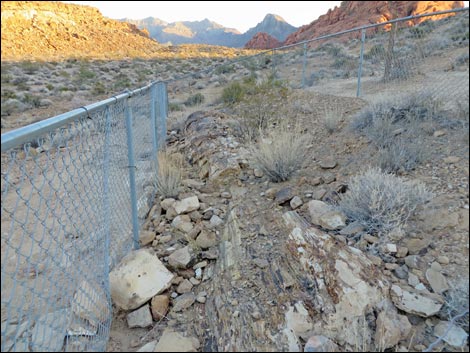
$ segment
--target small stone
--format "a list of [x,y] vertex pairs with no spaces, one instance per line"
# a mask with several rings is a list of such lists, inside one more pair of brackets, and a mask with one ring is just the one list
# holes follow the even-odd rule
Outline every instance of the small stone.
[[443,337],[443,340],[450,345],[455,348],[462,348],[466,345],[467,341],[468,335],[463,329],[455,324],[454,323],[445,337],[444,334],[447,330],[449,326],[450,322],[446,321],[440,321],[434,328],[434,335],[437,337]]
[[414,238],[416,239],[411,239],[406,242],[406,246],[408,249],[410,254],[413,255],[417,254],[422,250],[429,246],[430,242],[429,240],[418,239]]
[[216,245],[218,242],[217,237],[215,233],[210,231],[202,230],[200,234],[196,239],[196,245],[200,247],[201,248],[206,249]]
[[400,309],[408,313],[418,315],[424,317],[429,317],[434,315],[439,312],[443,304],[442,301],[428,294],[422,293],[417,293],[417,292],[408,290],[396,285],[392,285],[390,293],[393,303]]
[[232,316],[235,318],[239,317],[240,313],[237,309],[236,311],[233,312]]
[[189,264],[192,259],[191,253],[189,247],[189,246],[184,247],[184,248],[177,250],[170,255],[168,259],[168,264],[174,268],[186,268]]
[[449,264],[450,261],[448,257],[443,255],[439,256],[438,256],[437,260],[440,264],[445,265]]
[[322,200],[325,195],[327,194],[328,190],[321,188],[322,189],[315,190],[312,195],[312,198],[315,200]]
[[348,224],[345,228],[341,229],[339,233],[342,235],[349,236],[357,234],[363,231],[364,231],[364,227],[357,221],[355,221],[353,222]]
[[141,246],[144,246],[149,244],[152,243],[155,238],[156,235],[154,231],[141,231],[139,235],[139,241]]
[[253,263],[260,268],[265,268],[269,267],[269,262],[265,259],[263,259],[257,258],[253,260]]
[[194,294],[190,292],[181,295],[174,300],[173,311],[178,312],[190,307],[194,302],[196,298]]
[[200,347],[200,343],[198,339],[194,337],[185,337],[180,333],[176,332],[169,328],[166,328],[160,338],[155,348],[154,352],[194,352],[198,351]]
[[172,292],[170,296],[171,296],[172,299],[174,299],[178,297],[179,296],[178,293],[174,292]]
[[215,215],[213,215],[210,219],[210,228],[212,229],[218,227],[223,224],[224,224],[224,222],[219,216]]
[[184,279],[178,286],[176,289],[177,293],[182,294],[190,292],[193,287],[193,285],[188,279]]
[[368,242],[368,243],[373,244],[378,242],[379,240],[379,238],[371,235],[369,234],[365,234],[362,238]]
[[388,243],[390,244],[386,244],[386,249],[388,253],[396,253],[397,251],[397,246],[394,244]]
[[332,341],[328,338],[324,336],[321,336],[317,335],[315,336],[311,336],[307,341],[304,347],[304,352],[335,352],[339,351],[339,347]]
[[440,137],[446,135],[446,130],[438,130],[434,132],[433,136],[436,137]]
[[408,284],[414,287],[420,283],[419,278],[414,274],[410,272],[408,274]]
[[296,196],[295,197],[291,199],[290,204],[291,208],[294,210],[301,206],[303,203],[302,199],[300,197]]
[[197,196],[192,196],[179,201],[176,201],[173,207],[178,215],[185,213],[188,213],[197,210],[200,206],[199,201]]
[[219,195],[223,198],[228,199],[232,198],[232,196],[230,192],[226,191],[223,192]]
[[172,226],[173,227],[185,233],[189,233],[193,228],[193,225],[189,216],[187,215],[179,215],[174,218],[171,224]]
[[195,271],[195,278],[199,280],[200,278],[201,280],[202,274],[202,268],[197,268]]
[[398,268],[399,266],[398,264],[394,263],[386,263],[385,266],[386,269],[389,270],[394,270]]
[[336,176],[332,173],[326,173],[322,176],[324,183],[329,184],[335,181],[336,180]]
[[155,340],[147,343],[143,346],[136,351],[138,352],[154,352],[156,345],[158,341]]
[[194,277],[191,277],[189,280],[193,286],[199,285],[202,282]]
[[160,241],[159,239],[159,243],[165,243],[169,242],[172,238],[172,235],[170,234],[165,235],[161,236]]
[[441,271],[442,269],[442,265],[441,267],[440,263],[436,262],[433,262],[431,265],[431,269],[435,270],[436,271]]
[[316,177],[312,179],[310,183],[311,185],[315,186],[319,185],[323,183],[323,179],[320,177]]
[[397,249],[397,254],[396,252],[395,257],[400,258],[404,258],[408,253],[408,249],[409,248],[405,247],[398,246]]
[[323,228],[329,230],[336,230],[344,228],[346,225],[346,216],[342,212],[334,210],[321,215],[319,225]]
[[252,317],[256,320],[259,320],[261,317],[261,315],[259,311],[255,311],[252,313]]
[[208,264],[209,263],[205,260],[203,261],[202,261],[194,265],[193,268],[195,270],[199,268],[202,268],[207,266]]
[[410,268],[417,269],[419,269],[420,261],[420,257],[417,255],[408,255],[410,256],[406,256],[404,260],[405,260],[405,264]]
[[426,278],[434,292],[438,294],[440,294],[448,290],[449,288],[445,277],[439,272],[431,268],[426,271]]
[[147,304],[142,307],[128,314],[126,318],[129,328],[133,328],[137,327],[144,328],[152,325],[153,321],[152,320],[152,316],[150,312],[150,309],[148,304]]
[[277,192],[277,189],[275,188],[270,188],[265,191],[265,193],[266,197],[270,199],[274,199]]
[[332,169],[336,167],[337,166],[337,162],[335,160],[331,159],[325,159],[327,160],[320,161],[320,167],[323,169]]
[[400,279],[407,279],[408,275],[408,269],[406,265],[404,265],[395,269],[394,272],[395,276]]
[[290,187],[285,187],[278,191],[275,195],[275,202],[280,205],[290,201],[295,195],[293,193],[293,189]]
[[153,319],[157,321],[162,319],[166,314],[168,312],[169,304],[169,297],[166,295],[158,295],[154,297],[153,297],[150,304],[151,304],[151,312]]
[[162,209],[165,211],[166,211],[171,207],[173,207],[176,201],[174,198],[169,198],[162,200],[160,204]]
[[263,171],[257,168],[256,167],[253,171],[255,177],[258,178],[262,178],[264,175],[264,173],[262,172]]
[[206,301],[206,297],[204,296],[198,296],[196,299],[197,302],[204,304]]
[[414,349],[417,351],[415,352],[420,352],[425,350],[427,347],[425,345],[421,344],[418,344],[414,346]]

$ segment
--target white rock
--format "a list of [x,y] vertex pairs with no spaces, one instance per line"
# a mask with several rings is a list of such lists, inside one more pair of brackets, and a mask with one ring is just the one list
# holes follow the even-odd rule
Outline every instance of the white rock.
[[88,321],[92,325],[96,327],[101,323],[107,321],[111,313],[110,311],[110,307],[107,302],[105,292],[97,285],[92,286],[89,282],[84,280],[80,284],[74,295],[71,303],[72,311],[79,317]]
[[123,258],[119,264],[111,272],[109,276],[110,281],[111,295],[114,303],[119,307],[125,310],[131,310],[137,308],[154,296],[164,291],[169,287],[174,276],[162,263],[150,249],[142,249],[131,252]]
[[193,285],[188,279],[184,279],[178,286],[176,290],[178,292],[176,293],[182,294],[190,292],[193,287]]
[[138,348],[137,352],[154,352],[158,341],[153,341],[149,342],[143,346],[139,349]]
[[165,329],[156,346],[154,352],[195,352],[200,348],[200,343],[198,339],[194,337],[185,337],[181,334],[172,330],[169,328]]
[[[456,348],[460,348],[464,347],[467,341],[468,334],[460,327],[454,324],[450,329],[446,336],[442,339],[447,343],[452,346]],[[447,330],[449,325],[449,321],[440,321],[434,328],[434,335],[437,337],[442,337]]]
[[192,196],[182,200],[176,201],[173,207],[178,215],[180,214],[192,212],[193,211],[199,209],[200,206],[199,201],[197,196]]
[[389,253],[395,253],[397,252],[397,248],[396,244],[388,243],[387,245],[386,243],[386,248]]
[[399,315],[396,310],[392,305],[392,308],[389,308],[380,312],[378,316],[376,321],[376,325],[375,342],[379,342],[380,346],[386,349],[395,346],[400,341],[407,338],[411,330],[411,325],[407,317],[403,315]]
[[167,211],[170,207],[173,207],[176,201],[174,198],[167,198],[167,199],[162,200],[160,204],[163,210]]
[[126,318],[127,318],[128,327],[133,328],[137,327],[144,328],[152,325],[153,321],[152,320],[152,316],[150,310],[150,308],[148,304],[147,304],[142,307],[128,314]]
[[294,210],[301,206],[303,203],[302,199],[298,196],[295,196],[295,197],[291,199],[290,204],[291,208]]
[[424,317],[428,317],[434,315],[439,312],[443,304],[437,299],[423,293],[412,292],[402,288],[396,285],[392,285],[391,290],[391,297],[394,304],[400,309],[411,314],[413,314]]
[[322,201],[313,200],[308,203],[309,212],[312,224],[318,225],[326,229],[333,230],[340,229],[345,227],[346,217],[343,213],[335,210],[329,205]]
[[210,219],[210,228],[215,228],[223,224],[224,222],[219,216],[215,215],[213,215]]
[[440,294],[448,290],[449,288],[445,277],[439,272],[431,268],[429,268],[426,272],[425,276],[434,292]]
[[189,216],[185,215],[179,215],[173,219],[172,224],[171,222],[172,227],[173,227],[185,233],[189,233],[193,228],[193,225]]
[[304,352],[337,352],[339,351],[339,347],[332,341],[328,338],[324,336],[314,335],[316,336],[311,336],[307,341],[304,347]]

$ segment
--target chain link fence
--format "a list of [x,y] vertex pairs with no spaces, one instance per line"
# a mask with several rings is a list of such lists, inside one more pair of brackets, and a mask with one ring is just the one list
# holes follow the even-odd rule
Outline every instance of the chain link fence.
[[157,150],[163,145],[165,136],[166,86],[161,82],[4,134],[2,138],[1,294],[1,351],[104,351],[107,343],[112,313],[108,280],[108,272],[125,254],[138,245],[138,230],[143,223],[155,193],[153,182]]
[[222,102],[221,94],[224,88],[236,82],[282,80],[292,88],[340,96],[359,97],[369,100],[398,94],[425,93],[444,102],[451,109],[468,100],[469,66],[468,8],[440,13],[453,16],[435,21],[425,21],[429,15],[410,17],[324,36],[289,46],[266,51],[257,55],[215,65],[200,71],[162,83],[153,84],[65,114],[2,135],[1,307],[1,351],[101,351],[105,349],[111,322],[111,305],[108,278],[109,271],[130,249],[138,247],[139,232],[156,192],[154,185],[157,151],[166,142],[166,114],[178,112],[180,106],[197,108],[202,104],[209,106]]

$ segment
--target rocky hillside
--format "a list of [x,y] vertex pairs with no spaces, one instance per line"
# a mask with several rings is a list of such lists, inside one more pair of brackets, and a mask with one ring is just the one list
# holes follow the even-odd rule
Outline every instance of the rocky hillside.
[[250,49],[270,49],[275,48],[281,46],[281,42],[275,38],[264,32],[259,32],[249,41],[245,44],[245,48]]
[[1,1],[1,60],[37,59],[48,60],[77,56],[81,57],[110,58],[151,54],[161,47],[156,41],[150,38],[147,33],[138,29],[135,25],[121,22],[103,17],[99,11],[94,7],[54,2],[30,1]]
[[[285,44],[288,45],[323,35],[338,32],[368,24],[379,23],[385,22],[393,18],[403,17],[463,7],[463,1],[393,1],[394,8],[390,9],[387,1],[343,1],[339,7],[336,7],[309,24],[301,27],[299,30],[293,33],[286,39]],[[416,24],[423,21],[419,19],[413,22]]]
[[134,24],[141,29],[146,29],[149,33],[151,37],[162,43],[172,42],[173,45],[187,43],[202,44],[219,45],[231,47],[242,47],[254,36],[260,32],[264,32],[280,41],[285,40],[289,34],[293,33],[297,28],[289,24],[281,17],[277,15],[267,14],[263,20],[254,27],[242,34],[238,30],[225,27],[215,22],[206,19],[202,21],[185,21],[169,23],[153,17],[149,17],[141,20],[124,19],[120,20]]

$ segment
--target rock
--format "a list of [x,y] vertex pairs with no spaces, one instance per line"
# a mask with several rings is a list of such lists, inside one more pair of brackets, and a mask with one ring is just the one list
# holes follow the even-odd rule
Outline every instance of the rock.
[[285,187],[278,191],[275,195],[275,202],[280,205],[284,204],[284,203],[288,202],[295,196],[291,187]]
[[216,245],[219,242],[215,233],[210,231],[202,230],[200,234],[196,239],[196,245],[200,247],[201,248],[206,249]]
[[[1,344],[2,342],[2,351],[8,352],[15,345],[14,351],[20,352],[21,350],[18,349],[19,341],[24,332],[27,330],[30,324],[28,321],[25,321],[20,324],[11,324],[4,321],[1,324],[2,339]],[[27,351],[29,352],[29,348]]]
[[328,172],[328,173],[323,174],[322,178],[325,184],[329,184],[335,181],[336,179],[336,178],[335,174],[331,173]]
[[147,304],[142,307],[128,314],[126,318],[129,328],[135,328],[137,327],[144,328],[152,325],[153,321],[152,320],[152,316],[150,310],[150,308],[148,304]]
[[203,304],[205,303],[207,299],[206,298],[205,296],[201,296],[199,295],[196,299],[197,302]]
[[313,328],[313,324],[311,322],[309,315],[307,311],[302,304],[298,305],[300,302],[295,304],[295,308],[290,306],[288,310],[285,314],[285,323],[286,327],[290,329],[294,332],[297,337],[309,331]]
[[187,215],[179,215],[174,218],[171,224],[172,226],[173,227],[185,233],[189,233],[193,228],[193,225],[189,216]]
[[263,171],[257,168],[256,167],[253,171],[254,176],[257,178],[262,178],[264,175]]
[[408,255],[410,256],[406,256],[404,260],[405,260],[405,264],[410,268],[417,269],[419,269],[420,265],[420,257],[417,255]]
[[269,267],[269,262],[265,259],[257,258],[253,260],[253,263],[258,267],[263,269]]
[[73,297],[71,304],[72,310],[74,314],[83,319],[88,321],[92,326],[97,327],[99,324],[107,321],[111,315],[110,308],[106,299],[105,291],[97,285],[91,285],[90,282],[83,280],[78,287],[78,288]]
[[197,280],[201,279],[202,275],[202,268],[197,268],[195,271],[195,277]]
[[399,343],[402,340],[406,339],[408,337],[412,327],[407,317],[403,315],[398,314],[395,308],[390,307],[380,312],[377,318],[376,323],[375,342],[383,349],[391,348]]
[[441,294],[449,289],[446,279],[441,273],[431,268],[426,271],[426,272],[425,276],[434,292],[438,294]]
[[194,265],[193,268],[195,270],[199,268],[202,268],[207,266],[208,264],[209,263],[205,260],[203,261],[202,261]]
[[176,289],[177,293],[182,294],[190,292],[193,287],[193,285],[188,279],[184,279],[178,286]]
[[166,314],[168,312],[169,304],[169,297],[166,295],[158,295],[153,297],[150,304],[151,304],[151,312],[153,319],[157,321],[162,319]]
[[160,204],[162,209],[166,211],[171,207],[173,207],[176,201],[174,198],[168,198],[163,200],[162,200]]
[[440,300],[431,296],[420,293],[402,288],[397,285],[392,285],[391,290],[391,297],[394,304],[400,309],[408,313],[417,315],[423,317],[427,317],[432,316],[439,312],[443,304]]
[[420,251],[429,246],[430,242],[429,240],[419,239],[411,239],[406,242],[406,246],[408,249],[410,254],[414,255],[419,253]]
[[318,225],[320,222],[320,216],[331,211],[332,207],[324,202],[316,200],[313,200],[308,202],[308,208],[311,220],[312,223]]
[[166,328],[163,333],[155,347],[154,352],[196,352],[200,348],[200,344],[198,339],[194,337],[184,337],[181,333],[176,332],[169,328]]
[[[65,308],[60,310],[43,315],[37,319],[31,334],[31,350],[37,352],[49,351],[56,352],[60,352],[63,346],[70,315]],[[2,338],[2,345],[3,343],[3,336]]]
[[443,159],[444,163],[449,164],[455,164],[459,162],[460,160],[460,158],[456,156],[451,156],[447,157]]
[[303,203],[302,199],[300,197],[296,196],[295,197],[291,199],[290,204],[291,208],[294,210],[301,206]]
[[314,178],[310,181],[311,186],[312,185],[315,186],[319,185],[323,183],[323,181],[322,177],[316,177]]
[[431,267],[430,268],[434,270],[439,272],[442,271],[442,267],[439,263],[434,261],[435,262],[431,263]]
[[405,265],[399,267],[394,270],[394,274],[395,274],[397,278],[403,279],[407,279],[408,275],[408,267]]
[[245,45],[246,50],[247,49],[259,49],[263,50],[275,48],[281,46],[282,44],[281,42],[267,33],[265,32],[257,32]]
[[195,286],[200,284],[202,282],[194,277],[191,277],[189,280],[192,285]]
[[405,247],[398,246],[397,249],[397,254],[396,252],[395,257],[399,258],[403,258],[407,255],[409,250],[407,249],[409,248]]
[[144,246],[148,244],[152,243],[155,238],[156,235],[154,231],[141,231],[139,235],[139,241],[141,246]]
[[446,135],[446,130],[436,130],[433,135],[435,137],[440,137]]
[[368,243],[373,244],[378,242],[379,240],[379,238],[371,235],[369,234],[365,234],[362,238],[368,242]]
[[172,239],[172,235],[170,234],[165,235],[161,236],[160,241],[158,242],[163,244],[168,242]]
[[344,228],[346,225],[346,217],[343,212],[337,211],[330,211],[320,216],[319,224],[322,228],[330,230],[336,230]]
[[413,287],[414,287],[420,283],[419,278],[414,274],[410,272],[408,274],[408,284]]
[[183,294],[175,299],[173,305],[173,311],[178,312],[183,310],[189,307],[194,303],[195,299],[196,299],[194,294],[190,292],[191,293],[187,293]]
[[437,260],[440,264],[445,265],[449,264],[450,261],[448,257],[443,255],[439,256],[438,256]]
[[192,196],[179,201],[176,201],[173,207],[178,215],[185,213],[188,213],[197,210],[200,206],[199,201],[197,196]]
[[339,347],[332,341],[328,338],[324,336],[320,336],[316,335],[315,336],[311,336],[307,341],[304,347],[304,352],[337,352],[339,351]]
[[210,228],[212,229],[218,227],[224,223],[224,222],[219,216],[215,215],[213,215],[210,219]]
[[331,159],[325,159],[327,160],[320,161],[320,167],[323,169],[332,169],[336,167],[337,166],[337,162],[335,160]]
[[225,191],[221,193],[220,196],[222,198],[228,199],[232,198],[232,196],[230,192],[226,191]]
[[389,243],[387,244],[386,245],[386,249],[388,253],[396,253],[397,251],[397,246],[394,244]]
[[136,351],[138,352],[154,352],[156,346],[158,341],[155,340],[147,343],[143,346]]
[[169,207],[166,212],[165,216],[168,221],[172,221],[177,215],[177,213],[174,207]]
[[[445,337],[443,337],[443,340],[450,345],[455,348],[462,348],[466,345],[467,341],[468,335],[462,328],[454,324],[453,324],[449,331]],[[450,322],[446,321],[440,321],[434,328],[434,335],[437,337],[442,337],[447,330],[449,326]]]
[[187,267],[192,259],[192,257],[189,246],[187,246],[183,248],[175,251],[169,256],[168,261],[169,265],[174,268],[183,268],[183,269]]
[[162,292],[170,286],[174,275],[166,269],[166,268],[150,249],[141,249],[132,252],[125,256],[117,266],[113,269],[109,275],[111,294],[114,303],[122,309],[127,310],[136,309],[154,296]]
[[364,228],[358,221],[354,221],[342,229],[341,229],[339,233],[342,235],[349,236],[357,234],[364,231]]

